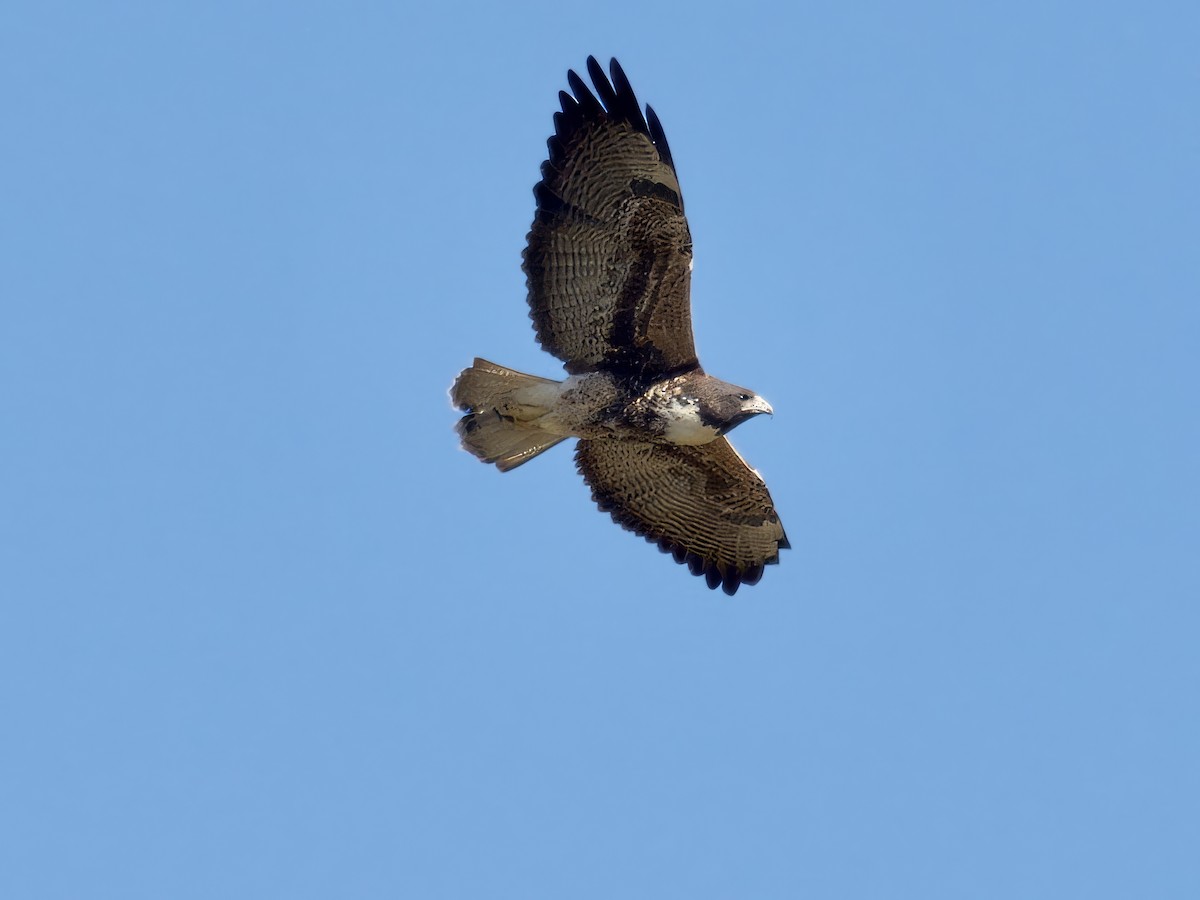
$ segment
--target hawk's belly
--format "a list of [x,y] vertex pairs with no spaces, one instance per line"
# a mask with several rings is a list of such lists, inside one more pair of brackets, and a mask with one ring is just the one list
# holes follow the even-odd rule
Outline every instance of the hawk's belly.
[[606,372],[572,376],[557,385],[543,384],[524,389],[513,398],[517,404],[515,418],[550,434],[595,439],[620,438],[685,445],[707,444],[719,436],[718,429],[702,421],[697,404],[683,400],[668,381],[640,391]]
[[613,436],[626,425],[624,409],[630,398],[613,377],[604,372],[571,376],[560,384],[543,387],[550,390],[539,398],[544,411],[537,419],[535,424],[540,429],[556,435],[592,438]]

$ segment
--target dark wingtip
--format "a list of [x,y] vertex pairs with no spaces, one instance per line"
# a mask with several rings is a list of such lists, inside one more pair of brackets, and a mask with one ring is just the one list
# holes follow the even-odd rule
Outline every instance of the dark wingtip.
[[[656,545],[661,552],[671,555],[675,562],[686,566],[692,575],[704,577],[708,587],[715,590],[719,586],[728,596],[733,596],[741,585],[756,585],[764,575],[764,563],[755,563],[747,565],[744,569],[710,561],[678,544],[665,539],[657,539],[651,536],[644,535],[648,541]],[[623,527],[630,528],[630,524],[613,512],[614,520]],[[601,505],[602,510],[612,512],[610,505]],[[777,562],[777,557],[768,562]],[[597,499],[593,492],[593,500]]]
[[754,564],[739,574],[741,582],[748,585],[755,585],[760,581],[764,573],[764,566],[761,564]]
[[567,78],[572,93],[560,92],[559,100],[565,115],[561,120],[556,120],[556,133],[565,140],[589,118],[611,118],[625,121],[638,131],[649,136],[663,161],[674,170],[673,158],[660,121],[649,105],[643,110],[623,68],[615,57],[610,58],[608,74],[595,56],[587,57],[585,69],[595,88],[589,86],[581,75],[573,69],[568,69]]
[[627,76],[616,58],[614,56],[610,61],[609,73],[611,77],[611,82],[617,94],[621,95],[623,94],[632,97],[634,93]]
[[650,135],[649,127],[641,106],[627,77],[617,60],[613,58],[610,63],[610,71],[614,93],[613,102],[610,106],[610,111],[614,112],[633,125],[636,129],[645,134]]
[[652,107],[648,104],[646,108],[646,118],[651,139],[664,162],[674,169],[674,163],[670,148],[660,120]]
[[755,585],[761,580],[764,570],[763,563],[753,564],[744,569],[713,562],[676,544],[660,541],[658,545],[660,550],[671,555],[676,562],[686,565],[691,575],[702,576],[705,580],[707,587],[714,590],[719,587],[729,596],[734,596],[741,585]]
[[600,102],[580,76],[573,70],[569,70],[567,76],[568,82],[580,111],[584,117],[604,118],[604,110]]
[[544,180],[537,183],[534,187],[533,191],[537,207],[539,211],[547,214],[551,214],[559,211],[565,207],[564,201],[555,194],[546,184]]
[[602,68],[594,56],[589,56],[587,62],[587,71],[603,104],[608,111],[612,112],[615,105],[616,94]]

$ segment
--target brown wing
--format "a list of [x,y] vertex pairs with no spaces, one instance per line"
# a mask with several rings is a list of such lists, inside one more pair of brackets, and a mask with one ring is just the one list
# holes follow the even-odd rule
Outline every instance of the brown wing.
[[555,113],[556,134],[548,140],[549,158],[542,165],[542,181],[534,188],[537,209],[524,254],[529,303],[538,341],[574,374],[601,369],[656,378],[697,366],[690,317],[690,268],[692,246],[679,186],[667,141],[656,115],[648,106],[645,117],[621,67],[612,59],[611,84],[594,58],[588,57],[588,66],[599,100],[573,70],[567,74],[574,96],[560,91],[561,113]]
[[722,584],[725,593],[733,595],[741,583],[754,584],[762,577],[764,565],[777,563],[780,549],[790,547],[766,486],[756,472],[747,465],[724,437],[703,446],[684,446],[615,439],[579,441],[576,457],[577,466],[592,490],[593,498],[602,511],[609,511],[616,523],[645,537],[698,575],[704,574],[710,589]]

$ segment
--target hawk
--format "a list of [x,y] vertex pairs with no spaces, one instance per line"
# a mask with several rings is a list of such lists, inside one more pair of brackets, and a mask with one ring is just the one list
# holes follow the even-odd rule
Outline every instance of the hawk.
[[477,358],[451,387],[451,401],[465,413],[456,426],[465,450],[507,472],[569,437],[579,438],[574,460],[596,503],[620,525],[639,534],[731,596],[741,584],[755,584],[789,543],[765,484],[724,436],[742,422],[773,409],[760,395],[707,374],[697,361],[689,310],[692,243],[672,155],[660,121],[650,106],[643,111],[620,64],[612,59],[609,79],[593,56],[586,63],[595,91],[573,70],[567,76],[572,93],[559,92],[560,107],[535,191],[536,213],[523,255],[531,317],[540,346],[563,361],[568,376],[563,382],[526,374]]

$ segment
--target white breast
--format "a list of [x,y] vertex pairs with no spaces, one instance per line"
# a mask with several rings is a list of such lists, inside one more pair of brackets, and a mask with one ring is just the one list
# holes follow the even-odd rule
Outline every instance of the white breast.
[[702,422],[697,403],[674,398],[663,409],[663,418],[666,424],[664,435],[671,443],[682,445],[701,445],[709,443],[718,437],[718,429]]

